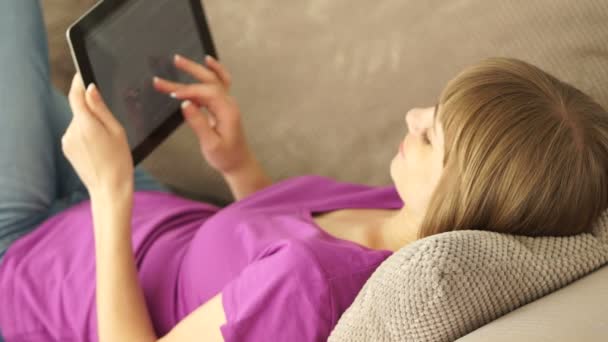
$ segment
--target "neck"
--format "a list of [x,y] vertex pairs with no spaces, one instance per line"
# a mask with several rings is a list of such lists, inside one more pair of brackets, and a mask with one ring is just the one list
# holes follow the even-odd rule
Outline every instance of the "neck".
[[379,234],[378,239],[378,243],[382,245],[384,249],[390,250],[394,252],[400,249],[406,245],[416,240],[419,229],[422,222],[422,216],[406,207],[405,206],[394,214],[388,217],[381,225],[381,229],[376,230]]

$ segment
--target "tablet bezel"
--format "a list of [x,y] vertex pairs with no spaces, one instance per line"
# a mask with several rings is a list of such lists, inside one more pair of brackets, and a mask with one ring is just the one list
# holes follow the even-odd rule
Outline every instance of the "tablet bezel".
[[[94,28],[115,11],[119,10],[121,6],[131,1],[143,1],[141,0],[104,0],[98,2],[67,29],[66,34],[67,38],[75,65],[83,80],[86,87],[92,82],[97,84],[85,46],[85,36]],[[183,123],[184,119],[181,113],[179,106],[161,125],[153,131],[141,142],[132,148],[132,156],[134,165],[138,164],[142,161],[172,133],[176,129]],[[203,6],[200,0],[182,0],[188,1],[192,9],[200,41],[206,54],[208,54],[219,60],[212,38],[211,32]]]

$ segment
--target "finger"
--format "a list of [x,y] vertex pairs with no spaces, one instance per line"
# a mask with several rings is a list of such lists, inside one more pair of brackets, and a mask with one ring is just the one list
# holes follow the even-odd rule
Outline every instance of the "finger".
[[162,77],[155,76],[153,79],[153,85],[155,89],[168,94],[186,86],[186,84],[175,82],[161,78]]
[[199,111],[203,112],[205,117],[208,119],[209,124],[211,128],[216,129],[217,129],[217,125],[218,123],[215,114],[209,111],[206,107],[201,105],[197,105],[194,101],[193,104],[199,108]]
[[174,61],[175,65],[180,69],[188,73],[201,82],[206,83],[219,83],[220,81],[217,75],[211,70],[207,68],[202,65],[191,60],[186,57],[176,54]]
[[70,87],[68,94],[68,97],[69,103],[72,109],[72,114],[74,119],[81,115],[79,113],[80,111],[75,110],[77,106],[76,100],[80,89],[79,89],[82,85],[82,81],[79,73],[78,72],[74,74]]
[[91,110],[100,120],[104,125],[107,128],[117,133],[121,126],[119,122],[115,118],[105,103],[98,89],[93,82],[91,83],[85,92],[85,98],[88,105]]
[[207,118],[191,101],[184,101],[181,106],[185,118],[188,123],[195,133],[207,148],[212,148],[220,142],[220,138],[216,131],[211,126]]
[[81,144],[78,140],[80,136],[80,128],[76,120],[72,120],[69,124],[64,133],[61,139],[62,149],[65,155],[71,152],[75,148]]
[[209,123],[212,128],[215,128],[217,125],[217,121],[214,114],[209,112],[207,118],[208,116]]
[[85,98],[85,91],[82,79],[79,73],[76,73],[73,79],[68,97],[72,110],[75,121],[84,128],[89,129],[97,129],[101,123],[91,112],[86,103]]
[[206,107],[207,109],[215,114],[222,112],[223,119],[229,120],[233,119],[231,115],[225,116],[231,111],[225,111],[222,109],[226,108],[225,90],[223,88],[213,84],[193,84],[182,88],[172,93],[171,92],[171,97],[182,100],[189,100],[196,103],[199,107]]
[[231,76],[225,67],[218,61],[213,57],[209,55],[207,55],[205,60],[206,62],[208,67],[216,73],[224,85],[227,89],[231,87],[231,81],[232,77]]
[[72,119],[72,121],[68,126],[61,139],[61,144],[64,155],[68,155],[68,149],[71,145],[71,132],[73,128],[72,127],[74,123]]
[[182,99],[188,99],[193,98],[198,100],[206,105],[212,101],[220,98],[223,94],[223,92],[218,86],[210,84],[191,84],[180,88],[171,93],[171,97]]

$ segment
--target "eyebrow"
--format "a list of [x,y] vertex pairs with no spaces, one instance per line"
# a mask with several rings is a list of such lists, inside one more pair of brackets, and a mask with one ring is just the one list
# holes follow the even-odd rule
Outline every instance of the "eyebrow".
[[432,125],[433,135],[437,134],[436,133],[436,127],[435,129],[436,124],[436,120],[438,108],[438,103],[435,105],[433,117],[433,123]]

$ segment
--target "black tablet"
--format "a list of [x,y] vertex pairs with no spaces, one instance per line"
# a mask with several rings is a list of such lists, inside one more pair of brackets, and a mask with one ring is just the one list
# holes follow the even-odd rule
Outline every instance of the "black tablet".
[[154,75],[181,83],[194,83],[199,82],[187,73],[176,68],[172,57],[177,53],[204,65],[204,56],[208,54],[218,59],[203,8],[200,0],[105,0],[99,2],[68,28],[66,34],[76,68],[81,74],[85,87],[94,82],[111,111],[125,128],[135,164],[139,163],[172,133],[183,121],[180,108],[180,101],[154,89],[152,80]]

